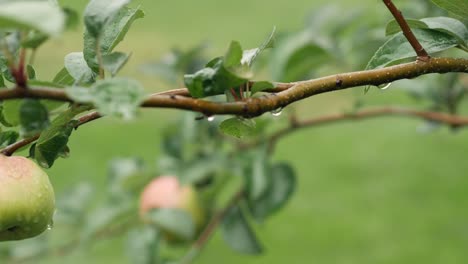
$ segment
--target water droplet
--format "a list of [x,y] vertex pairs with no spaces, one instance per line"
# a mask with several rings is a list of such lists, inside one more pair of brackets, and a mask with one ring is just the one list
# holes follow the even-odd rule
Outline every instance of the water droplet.
[[208,119],[207,120],[210,122],[214,121],[215,120],[215,116],[210,116],[206,118]]
[[272,115],[276,117],[280,116],[282,113],[283,108],[279,108],[277,109],[276,109],[272,111],[271,112]]
[[392,84],[393,83],[386,83],[388,84],[383,84],[378,86],[379,89],[384,90],[388,89]]
[[47,230],[51,230],[52,229],[54,224],[53,220],[52,220],[48,223],[47,228]]

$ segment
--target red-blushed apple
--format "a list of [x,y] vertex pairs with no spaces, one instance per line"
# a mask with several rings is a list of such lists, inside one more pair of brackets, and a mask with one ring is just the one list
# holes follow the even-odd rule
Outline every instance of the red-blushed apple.
[[19,240],[34,237],[45,231],[51,223],[55,209],[55,197],[53,188],[46,173],[35,163],[31,160],[23,157],[7,157],[0,154],[0,241]]
[[[203,207],[199,197],[195,189],[190,185],[181,185],[181,184],[176,176],[160,176],[150,182],[144,189],[140,198],[140,216],[144,219],[147,212],[153,209],[179,209],[185,211],[191,216],[197,230],[199,230],[204,226],[206,219],[206,212]],[[166,235],[167,240],[172,240],[170,235]]]

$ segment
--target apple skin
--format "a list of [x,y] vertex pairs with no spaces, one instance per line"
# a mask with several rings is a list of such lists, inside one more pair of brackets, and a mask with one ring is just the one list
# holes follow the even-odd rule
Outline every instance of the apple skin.
[[0,154],[0,241],[20,240],[37,236],[46,230],[51,223],[55,209],[55,197],[53,188],[46,173],[33,161],[23,157],[7,157]]
[[[159,176],[148,184],[143,191],[140,198],[140,217],[144,220],[147,212],[153,209],[160,209],[164,208],[169,209],[179,209],[185,211],[191,215],[197,230],[201,230],[206,222],[206,212],[195,189],[190,185],[186,185],[182,186],[176,176]],[[170,234],[166,234],[166,239],[172,241],[179,240]]]

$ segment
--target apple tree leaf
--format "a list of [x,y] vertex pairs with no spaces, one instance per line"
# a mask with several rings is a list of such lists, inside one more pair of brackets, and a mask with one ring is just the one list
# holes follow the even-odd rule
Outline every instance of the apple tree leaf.
[[243,51],[241,62],[242,64],[246,64],[250,67],[256,60],[261,53],[265,50],[274,47],[276,39],[276,28],[275,26],[270,34],[258,48],[256,48],[248,50]]
[[224,134],[232,136],[240,139],[253,135],[255,132],[255,121],[251,119],[248,119],[240,117],[235,117],[224,120],[219,126],[219,128]]
[[12,127],[17,126],[20,124],[20,110],[22,102],[22,99],[14,99],[12,100],[7,100],[3,102],[2,103],[2,108],[1,106],[2,114],[2,124],[8,127]]
[[270,89],[274,88],[274,84],[270,82],[266,81],[257,81],[259,82],[255,82],[250,89],[252,93],[253,94],[263,91],[263,90]]
[[191,215],[187,212],[179,209],[165,208],[158,209],[154,209],[150,211],[145,214],[144,218],[148,221],[153,225],[161,230],[170,234],[181,240],[186,241],[193,239],[196,230],[194,220]]
[[126,252],[129,259],[131,263],[138,264],[161,263],[157,260],[159,259],[159,242],[160,234],[155,228],[151,226],[146,225],[139,228],[135,228],[129,231],[127,236],[126,245]]
[[3,131],[1,132],[0,133],[0,148],[2,148],[6,147],[11,144],[15,143],[19,137],[19,133],[18,133],[15,131]]
[[125,6],[131,2],[130,0],[91,0],[86,7],[84,14],[84,22],[87,30],[93,38],[98,38],[102,33],[110,20]]
[[[368,63],[366,69],[382,68],[399,62],[406,59],[417,57],[415,52],[405,37],[402,32],[401,32],[394,35],[380,47]],[[458,45],[458,39],[446,33],[430,29],[414,29],[413,31],[416,37],[428,53],[431,54],[449,49]]]
[[0,2],[0,28],[9,30],[14,29],[27,29],[25,30],[33,29],[48,35],[51,36],[56,36],[60,34],[65,27],[65,16],[62,10],[59,6],[52,4],[48,1],[34,1],[16,1]]
[[32,151],[33,156],[43,168],[50,168],[61,154],[61,152],[65,150],[70,136],[78,121],[72,119],[77,115],[88,108],[79,107],[77,108],[71,108],[61,114],[53,120],[48,128],[42,132]]
[[100,114],[105,115],[120,117],[127,120],[133,118],[136,114],[138,108],[144,99],[144,90],[140,83],[131,79],[123,78],[115,78],[111,79],[101,80],[97,82],[90,88],[76,87],[71,87],[66,89],[67,94],[76,101],[82,103],[91,103],[96,106]]
[[249,204],[251,212],[256,219],[261,221],[272,214],[276,212],[284,206],[290,198],[295,190],[297,184],[294,169],[289,164],[283,163],[275,164],[269,169],[270,174],[269,179],[271,183],[268,189],[258,199],[249,201]]
[[56,74],[52,82],[53,83],[60,86],[70,86],[74,84],[75,83],[75,79],[73,77],[68,71],[66,68],[67,67],[64,67]]
[[223,219],[221,227],[223,237],[226,243],[235,251],[242,254],[257,255],[261,254],[263,250],[262,246],[258,240],[254,231],[247,220],[245,215],[239,206],[235,206],[230,208],[227,214]]
[[128,61],[131,55],[119,52],[112,52],[114,53],[107,54],[102,57],[103,61],[103,68],[110,73],[113,78],[125,65]]
[[[205,68],[193,74],[186,74],[184,77],[184,81],[192,96],[198,98],[222,94],[228,89],[239,86],[246,83],[248,80],[241,72],[240,68],[232,66],[228,69],[225,64],[223,57],[221,57],[213,60],[208,63]],[[227,64],[230,65],[235,65],[232,61]],[[229,59],[233,60],[234,56]],[[240,60],[239,62],[238,67],[240,64]]]
[[[418,20],[412,19],[406,19],[411,28],[427,29],[431,29],[446,33],[458,39],[460,45],[467,46],[468,40],[468,30],[466,26],[460,21],[454,18],[446,17],[431,17]],[[386,31],[386,35],[392,35],[402,31],[396,20],[392,20],[387,24]]]
[[447,11],[456,15],[463,18],[467,18],[468,16],[468,2],[465,0],[432,0],[432,2],[441,8],[447,10]]
[[[103,28],[99,40],[99,45],[100,51],[103,56],[110,54],[114,49],[124,38],[134,21],[144,17],[144,12],[140,9],[135,9],[124,7],[122,7],[115,16],[111,17],[107,23],[107,26]],[[93,36],[89,31],[85,31],[84,36],[84,58],[89,66],[94,71],[98,73],[99,67],[96,55],[98,37]]]
[[[73,77],[75,83],[91,83],[95,80],[96,75],[86,62],[84,58],[83,52],[74,52],[65,56],[65,68],[69,74],[69,75]],[[62,77],[66,78],[65,73],[63,71],[64,76]]]
[[41,132],[45,129],[50,125],[49,115],[48,111],[44,105],[38,100],[34,99],[26,99],[22,101],[19,112],[20,116],[21,134],[24,137],[29,137]]

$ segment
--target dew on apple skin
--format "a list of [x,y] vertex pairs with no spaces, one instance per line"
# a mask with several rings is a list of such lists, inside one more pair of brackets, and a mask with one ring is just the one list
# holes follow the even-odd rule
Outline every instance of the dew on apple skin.
[[53,220],[52,220],[48,223],[47,228],[47,230],[51,230],[52,229],[54,224]]
[[207,117],[208,122],[213,122],[215,120],[215,116],[211,116]]

